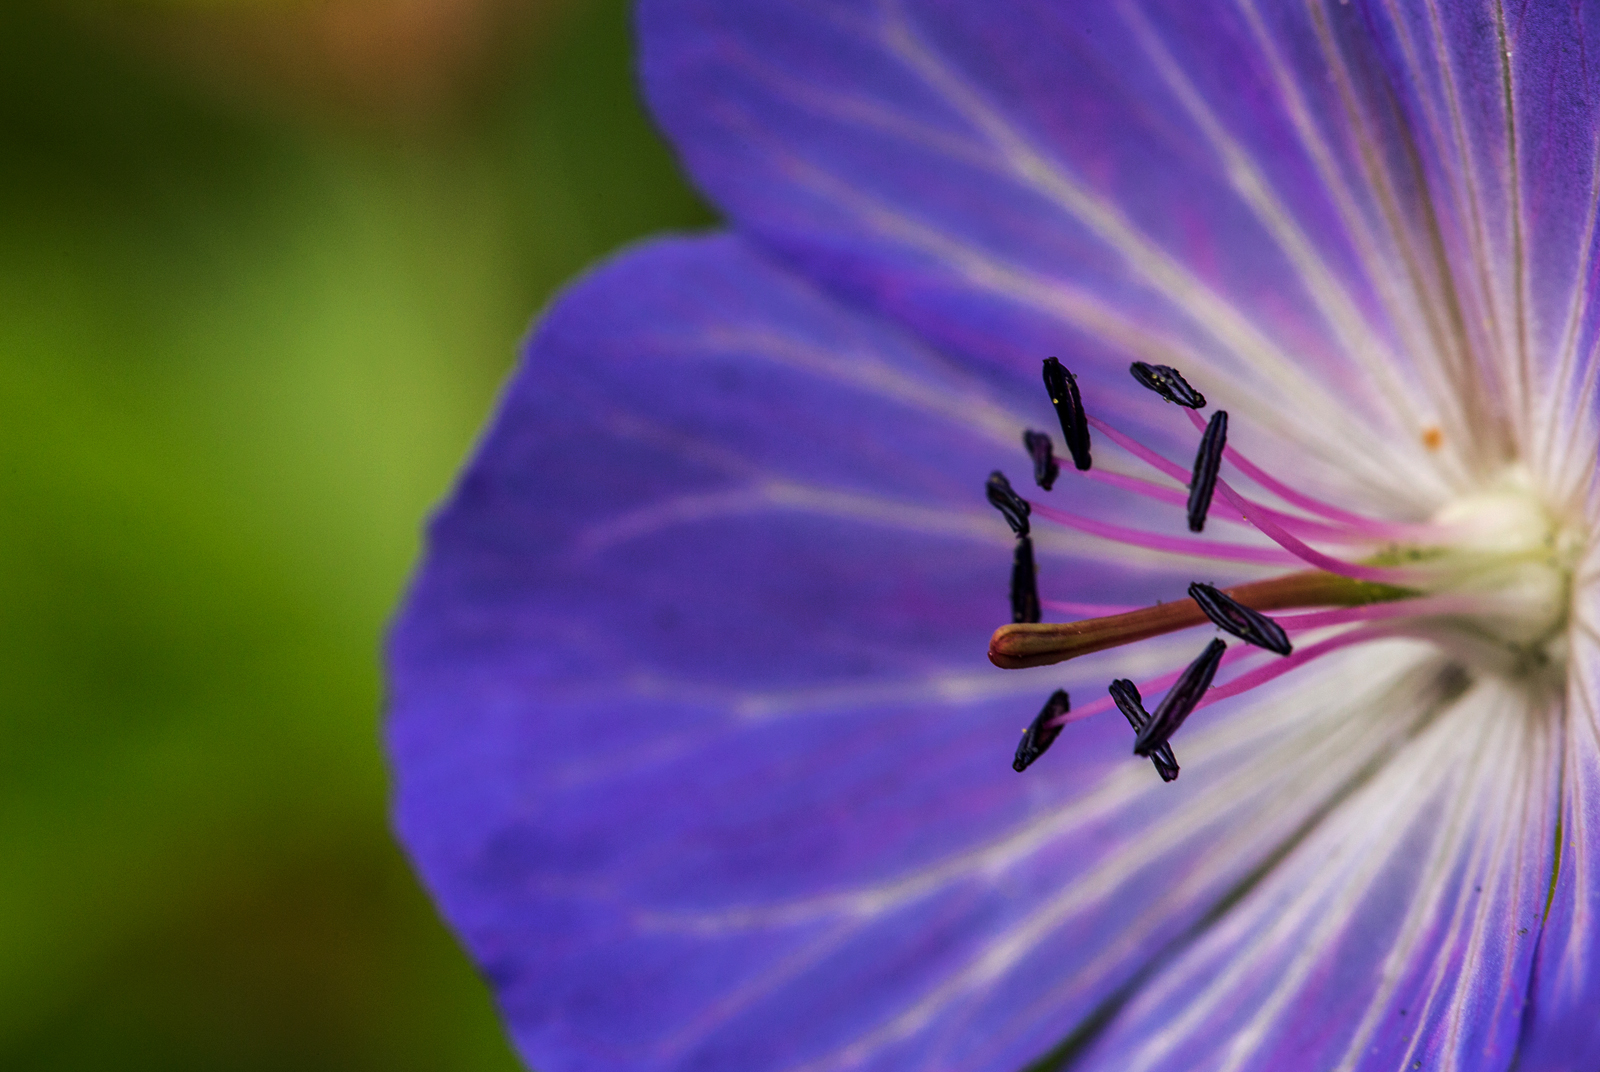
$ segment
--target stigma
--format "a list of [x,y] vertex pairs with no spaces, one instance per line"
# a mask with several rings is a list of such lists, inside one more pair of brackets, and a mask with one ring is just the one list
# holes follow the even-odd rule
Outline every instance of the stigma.
[[[1513,466],[1419,521],[1395,521],[1356,513],[1295,487],[1229,445],[1227,411],[1201,415],[1207,399],[1174,367],[1135,362],[1130,371],[1136,383],[1173,404],[1197,434],[1193,460],[1171,460],[1096,416],[1071,372],[1052,357],[1044,362],[1044,380],[1080,480],[1090,479],[1169,504],[1186,516],[1188,536],[1166,535],[1076,513],[1018,494],[999,471],[991,474],[986,492],[1019,541],[1011,588],[1012,622],[994,630],[987,657],[1003,670],[1036,668],[1206,625],[1218,630],[1189,664],[1141,682],[1117,678],[1103,698],[1075,706],[1059,688],[1025,731],[1013,764],[1019,772],[1029,767],[1056,741],[1065,725],[1113,709],[1122,711],[1135,735],[1134,753],[1149,758],[1164,781],[1177,779],[1179,767],[1170,741],[1190,716],[1216,701],[1248,691],[1336,650],[1381,639],[1409,637],[1434,643],[1467,671],[1522,679],[1561,672],[1580,534],[1545,508],[1525,470]],[[1169,601],[1066,621],[1041,622],[1042,610],[1074,612],[1102,609],[1040,592],[1041,575],[1032,555],[1034,522],[1056,524],[1124,545],[1217,562],[1282,563],[1287,568],[1277,576],[1225,586],[1198,577]],[[1162,483],[1095,468],[1091,462],[1091,430],[1168,479]],[[1038,488],[1050,492],[1060,473],[1049,434],[1029,429],[1023,440]],[[1251,529],[1277,546],[1214,539],[1207,518]],[[1159,695],[1152,713],[1143,698]]]

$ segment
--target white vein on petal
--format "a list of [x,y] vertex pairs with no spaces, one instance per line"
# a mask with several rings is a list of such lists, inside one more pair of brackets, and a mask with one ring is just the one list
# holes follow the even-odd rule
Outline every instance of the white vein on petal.
[[753,978],[742,983],[712,1002],[703,1010],[661,1040],[657,1045],[657,1056],[671,1060],[680,1056],[712,1032],[750,1006],[773,993],[855,937],[861,929],[860,921],[848,920],[840,925],[806,942],[796,951],[772,964]]
[[879,0],[885,23],[881,43],[956,111],[984,132],[1009,165],[1011,173],[1092,231],[1152,288],[1235,353],[1247,358],[1254,369],[1287,392],[1306,401],[1330,398],[1273,344],[1248,317],[1203,282],[1128,219],[1115,204],[1100,196],[1054,162],[984,100],[980,89],[969,84],[915,32],[897,0]]
[[[1390,233],[1394,236],[1403,266],[1425,317],[1433,345],[1420,347],[1411,355],[1419,371],[1433,380],[1435,397],[1461,406],[1456,424],[1468,433],[1463,442],[1475,469],[1504,462],[1496,411],[1484,411],[1478,402],[1487,402],[1478,382],[1481,368],[1465,335],[1452,267],[1437,248],[1417,249],[1396,189],[1405,186],[1390,174],[1369,123],[1356,80],[1329,28],[1324,4],[1311,4],[1310,9],[1318,40],[1346,113],[1347,127],[1356,140],[1357,154]],[[1419,176],[1414,176],[1423,208],[1431,215],[1430,192]],[[1425,269],[1431,268],[1438,295],[1427,285],[1430,277]]]
[[[1060,810],[1039,817],[977,849],[968,851],[917,872],[874,885],[774,904],[723,907],[714,911],[659,912],[648,915],[653,924],[712,931],[788,924],[831,915],[871,915],[912,900],[951,878],[976,872],[999,873],[1017,861],[1031,857],[1042,844],[1095,818],[1113,815],[1127,808],[1134,799],[1163,791],[1160,783],[1152,787],[1149,767],[1139,763],[1116,768],[1097,786]],[[1282,763],[1282,756],[1260,754],[1261,739],[1287,733],[1269,698],[1259,696],[1253,704],[1184,743],[1185,752],[1200,764],[1230,751],[1248,752],[1244,772],[1231,775],[1224,787],[1211,787],[1206,794],[1223,811],[1228,794],[1236,794]],[[1373,696],[1382,693],[1391,679],[1418,662],[1419,648],[1399,645],[1386,652],[1376,647],[1362,654],[1375,660]],[[1123,848],[1128,854],[1141,853],[1157,842],[1181,841],[1189,828],[1183,824],[1212,821],[1209,817],[1191,815],[1151,834],[1151,840]],[[1312,704],[1304,716],[1307,721],[1332,720],[1354,703],[1342,696]],[[1331,682],[1337,674],[1330,668],[1305,680]],[[1297,749],[1302,742],[1296,737],[1289,743]],[[1207,811],[1196,805],[1194,813]]]
[[[1172,885],[1163,898],[1119,931],[1118,942],[1087,969],[1091,974],[1112,968],[1120,954],[1139,944],[1181,904],[1188,903],[1262,854],[1300,821],[1294,809],[1311,810],[1405,731],[1405,720],[1371,717],[1391,705],[1372,702],[1400,672],[1427,657],[1414,646],[1392,645],[1365,652],[1368,679],[1382,682],[1372,694],[1354,697],[1316,684],[1334,681],[1337,666],[1307,680],[1312,688],[1286,693],[1297,698],[1320,695],[1337,698],[1309,702],[1296,726],[1285,726],[1281,715],[1283,696],[1191,737],[1185,744],[1185,759],[1199,767],[1229,752],[1243,756],[1243,765],[1144,838],[1117,848],[1113,855],[975,952],[966,965],[909,1007],[844,1048],[799,1067],[807,1069],[852,1067],[891,1043],[919,1032],[961,997],[1007,973],[1046,935],[1081,910],[1101,903],[1126,881],[1171,851],[1195,843],[1200,831],[1239,810],[1209,845],[1193,874]],[[1148,770],[1118,768],[1084,798],[982,847],[881,884],[780,904],[729,906],[713,912],[646,913],[635,917],[639,926],[703,932],[796,925],[823,918],[875,918],[959,880],[983,879],[995,884],[1011,865],[1036,858],[1049,841],[1072,832],[1096,816],[1119,814],[1137,798],[1154,792]],[[1256,807],[1242,807],[1252,797],[1268,797]],[[1264,736],[1277,742],[1264,748]]]
[[1344,353],[1354,358],[1380,389],[1379,395],[1388,409],[1391,436],[1401,427],[1409,431],[1422,425],[1410,396],[1395,373],[1397,358],[1378,342],[1379,336],[1273,188],[1262,167],[1230,133],[1146,18],[1125,0],[1118,8],[1163,81],[1217,156],[1236,196],[1245,204],[1296,271],[1307,292]]
[[[1419,302],[1426,300],[1414,287],[1396,285],[1393,260],[1399,251],[1382,249],[1367,215],[1360,207],[1330,144],[1323,136],[1299,81],[1299,73],[1284,59],[1253,0],[1236,0],[1268,65],[1295,133],[1332,201],[1347,234],[1353,242],[1369,279],[1401,337],[1407,354],[1417,355],[1434,343]],[[1440,381],[1429,375],[1431,368],[1413,361],[1411,365],[1422,377],[1435,409],[1434,418],[1445,425],[1451,449],[1447,457],[1453,464],[1449,475],[1459,487],[1468,479],[1458,445],[1467,441],[1468,431],[1456,399],[1448,393],[1440,398]],[[1382,196],[1371,184],[1371,174],[1357,171],[1367,182],[1366,195],[1373,206],[1381,206]],[[1391,243],[1404,242],[1403,237],[1386,230]]]
[[[1595,458],[1600,449],[1600,417],[1597,413],[1596,401],[1600,391],[1600,333],[1589,348],[1582,381],[1573,393],[1574,399],[1571,409],[1579,425],[1561,444],[1564,449],[1561,461],[1548,466],[1544,472],[1566,479],[1558,482],[1554,490],[1556,502],[1567,507],[1584,509],[1592,523],[1600,521],[1600,503],[1593,499],[1597,487]],[[1577,500],[1587,494],[1590,501],[1578,507]]]
[[[1144,1072],[1176,1051],[1246,983],[1268,977],[1275,979],[1272,996],[1260,1005],[1246,1027],[1233,1032],[1228,1061],[1222,1067],[1230,1072],[1242,1067],[1265,1037],[1269,1028],[1352,922],[1365,895],[1413,830],[1409,820],[1424,812],[1424,802],[1464,776],[1459,754],[1483,748],[1483,735],[1446,731],[1438,720],[1414,743],[1390,761],[1379,777],[1383,792],[1372,786],[1337,809],[1328,835],[1337,846],[1356,827],[1364,832],[1359,852],[1335,853],[1332,862],[1320,843],[1303,846],[1298,853],[1304,861],[1316,856],[1309,879],[1283,903],[1272,897],[1251,898],[1233,909],[1226,923],[1228,936],[1249,936],[1230,945],[1225,964],[1209,973],[1201,990],[1187,994],[1180,1014],[1165,1018],[1163,1026],[1129,1057],[1128,1072]],[[1451,841],[1448,823],[1434,833],[1430,872],[1454,858],[1440,846]],[[1298,869],[1291,860],[1280,866],[1274,880],[1285,884]],[[1406,925],[1414,936],[1421,928],[1415,898]],[[1405,932],[1387,961],[1391,965],[1404,960]],[[1287,964],[1274,965],[1277,958],[1288,952]]]
[[[1590,829],[1591,816],[1578,796],[1581,771],[1577,768],[1587,754],[1592,765],[1587,779],[1590,792],[1600,792],[1600,702],[1595,690],[1600,687],[1600,641],[1592,637],[1574,639],[1572,658],[1577,671],[1569,675],[1567,696],[1565,766],[1566,791],[1561,867],[1573,874],[1573,889],[1567,900],[1572,912],[1567,945],[1552,955],[1552,978],[1564,980],[1568,986],[1581,986],[1600,966],[1593,964],[1592,936],[1600,922],[1592,916],[1597,894],[1588,888],[1597,870],[1589,859],[1600,833]],[[1585,744],[1573,739],[1580,734],[1589,738]]]
[[1403,486],[1380,436],[1352,436],[1347,425],[1327,420],[1338,414],[1337,406],[1323,395],[1275,402],[1190,346],[1125,317],[1078,288],[993,259],[886,204],[879,202],[798,156],[784,160],[797,183],[851,208],[866,224],[940,258],[945,265],[958,270],[969,284],[1020,304],[1033,306],[1141,359],[1205,370],[1208,385],[1219,382],[1229,389],[1231,410],[1278,434],[1281,440],[1320,458],[1331,470],[1346,477],[1350,489],[1383,499],[1389,508],[1409,512],[1417,507],[1415,488]]
[[[985,987],[1016,966],[1044,937],[1082,907],[1103,902],[1122,885],[1176,847],[1193,844],[1208,824],[1229,817],[1217,839],[1210,842],[1189,888],[1176,889],[1136,919],[1119,922],[1119,938],[1129,949],[1142,943],[1176,906],[1192,899],[1217,877],[1246,867],[1243,849],[1260,840],[1260,829],[1277,826],[1284,837],[1297,825],[1292,813],[1296,805],[1308,811],[1371,758],[1352,754],[1349,748],[1328,748],[1328,756],[1307,745],[1304,731],[1266,749],[1258,743],[1242,768],[1136,841],[1119,847],[1112,855],[1000,935],[994,936],[964,970],[948,976],[920,1001],[839,1051],[791,1068],[788,1072],[820,1072],[824,1069],[858,1067],[884,1047],[917,1033],[964,995]],[[1243,803],[1273,784],[1281,790],[1282,799],[1248,809]],[[1281,711],[1261,702],[1255,709],[1281,728]],[[1184,746],[1196,765],[1211,758],[1196,749],[1197,740]],[[1147,770],[1141,772],[1149,787]],[[1110,780],[1125,780],[1120,773]]]
[[661,339],[667,352],[715,355],[742,355],[792,367],[821,379],[849,385],[897,404],[939,416],[1014,452],[1028,423],[1023,417],[987,397],[987,393],[978,383],[968,380],[959,392],[949,391],[925,378],[912,377],[860,346],[837,351],[770,330],[711,327],[696,336]]
[[[1470,124],[1466,122],[1461,108],[1456,74],[1437,2],[1427,1],[1434,56],[1449,115],[1449,136],[1435,108],[1408,24],[1392,0],[1386,5],[1407,66],[1412,69],[1412,82],[1442,164],[1448,160],[1447,149],[1453,146],[1457,177],[1465,186],[1464,192],[1452,190],[1466,220],[1471,263],[1480,293],[1478,302],[1469,303],[1477,314],[1484,340],[1494,348],[1481,362],[1484,372],[1504,373],[1503,366],[1492,357],[1516,352],[1519,344],[1513,326],[1507,325],[1498,308],[1505,299],[1496,283],[1498,259],[1491,252]],[[1525,397],[1510,409],[1520,439],[1525,441],[1527,409]],[[1496,376],[1505,390],[1515,387],[1504,375]],[[1516,307],[1515,297],[1506,303]]]
[[1495,50],[1499,61],[1497,69],[1502,88],[1501,101],[1504,114],[1508,174],[1506,178],[1511,201],[1508,214],[1511,226],[1513,247],[1510,256],[1513,277],[1512,300],[1516,316],[1514,343],[1516,402],[1511,412],[1520,416],[1528,416],[1531,378],[1528,335],[1526,237],[1520,167],[1521,156],[1518,141],[1512,53],[1502,0],[1494,0],[1494,12],[1499,47]]
[[1581,323],[1589,302],[1585,281],[1590,274],[1595,254],[1596,225],[1600,215],[1600,134],[1596,134],[1591,155],[1589,204],[1576,257],[1573,288],[1564,322],[1556,367],[1544,386],[1547,397],[1540,423],[1543,429],[1536,455],[1543,463],[1540,467],[1557,487],[1570,486],[1572,477],[1565,475],[1573,456],[1569,449],[1564,458],[1556,459],[1558,445],[1570,443],[1575,437],[1571,423],[1575,414],[1581,424],[1592,415],[1588,403],[1592,398],[1596,361],[1592,348],[1586,365],[1586,383],[1573,383]]
[[[1456,1067],[1465,1005],[1486,982],[1470,971],[1452,972],[1450,962],[1465,936],[1463,963],[1481,965],[1484,940],[1495,932],[1490,920],[1508,907],[1495,893],[1508,879],[1514,888],[1508,906],[1519,903],[1514,890],[1523,883],[1525,868],[1508,864],[1507,853],[1520,856],[1530,805],[1536,800],[1552,818],[1559,798],[1551,785],[1541,780],[1545,793],[1535,793],[1529,775],[1548,764],[1536,762],[1536,753],[1547,750],[1549,725],[1539,727],[1524,698],[1503,692],[1496,727],[1515,737],[1504,750],[1495,752],[1495,761],[1482,764],[1493,777],[1472,779],[1471,792],[1460,795],[1473,797],[1478,838],[1456,886],[1456,903],[1448,931],[1436,947],[1431,973],[1434,978],[1416,1021],[1425,1022],[1429,1010],[1446,999],[1450,1004],[1445,1035],[1456,1042],[1446,1053],[1447,1069]],[[1517,958],[1513,952],[1506,958],[1497,992],[1502,1005],[1514,984],[1504,973],[1515,966]],[[1365,1045],[1352,1042],[1341,1067],[1354,1068]],[[1416,1056],[1424,1037],[1416,1034],[1402,1060],[1402,1067]],[[1476,899],[1475,913],[1470,922],[1466,919],[1467,906],[1475,899],[1467,891],[1482,892],[1479,879],[1489,892]],[[1374,1027],[1383,1010],[1376,999],[1369,1008],[1369,1019]],[[1523,821],[1494,823],[1514,807]],[[1535,848],[1541,852],[1549,842],[1539,836]],[[1492,834],[1493,844],[1489,844],[1484,834]]]
[[797,512],[885,526],[923,535],[953,537],[1010,549],[1015,541],[1008,528],[996,524],[993,511],[964,511],[851,492],[772,476],[740,486],[714,492],[681,494],[620,513],[579,530],[574,543],[580,556],[593,556],[620,544],[654,535],[672,527],[737,516],[778,512]]

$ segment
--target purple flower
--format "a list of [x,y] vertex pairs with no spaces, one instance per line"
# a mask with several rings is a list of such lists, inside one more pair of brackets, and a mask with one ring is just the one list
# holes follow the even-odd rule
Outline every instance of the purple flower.
[[[644,0],[639,11],[646,94],[689,171],[734,223],[731,235],[660,240],[623,254],[574,285],[544,318],[480,448],[440,515],[388,650],[398,828],[439,904],[491,982],[520,1051],[539,1070],[1015,1070],[1045,1056],[1084,1070],[1450,1069],[1587,1072],[1600,1066],[1600,611],[1595,222],[1600,193],[1600,5],[1572,2],[1049,3],[1044,0]],[[1047,394],[1040,364],[1062,362]]]

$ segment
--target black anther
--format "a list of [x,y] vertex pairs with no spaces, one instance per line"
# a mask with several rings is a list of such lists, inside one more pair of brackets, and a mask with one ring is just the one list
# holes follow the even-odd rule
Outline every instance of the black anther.
[[1273,619],[1240,603],[1210,584],[1195,582],[1188,587],[1189,594],[1211,621],[1224,630],[1249,643],[1281,655],[1289,655],[1293,648],[1284,629]]
[[[1129,679],[1118,679],[1113,681],[1109,689],[1111,697],[1137,734],[1143,730],[1152,717],[1143,707],[1142,700],[1136,685]],[[1147,753],[1164,782],[1171,782],[1178,777],[1179,767],[1169,744],[1164,741]]]
[[1213,496],[1221,461],[1226,444],[1228,417],[1227,411],[1219,410],[1214,412],[1205,430],[1194,462],[1187,507],[1189,529],[1194,532],[1202,532]]
[[1085,471],[1091,469],[1090,438],[1086,416],[1074,375],[1053,356],[1043,362],[1043,379],[1060,422],[1066,446],[1078,470]]
[[1047,750],[1060,734],[1063,728],[1061,724],[1050,725],[1051,720],[1070,711],[1070,698],[1066,691],[1057,689],[1048,699],[1043,708],[1024,732],[1014,756],[1013,767],[1015,771],[1022,772]]
[[1038,594],[1036,572],[1031,539],[1021,535],[1016,542],[1010,588],[1012,619],[1014,623],[1038,623],[1041,618],[1041,607]]
[[997,470],[989,475],[986,482],[986,494],[988,501],[1002,513],[1015,534],[1019,536],[1029,535],[1031,506],[1027,501],[1018,496],[1003,473]]
[[1160,703],[1147,724],[1139,732],[1134,747],[1135,755],[1150,755],[1159,744],[1167,742],[1198,704],[1210,686],[1226,647],[1225,643],[1218,639],[1212,639],[1204,650],[1185,670]]
[[1131,364],[1130,372],[1140,384],[1159,394],[1166,400],[1191,409],[1203,408],[1207,404],[1204,396],[1187,382],[1179,371],[1173,367],[1136,361]]
[[1026,430],[1023,437],[1023,443],[1031,456],[1034,468],[1034,478],[1038,486],[1047,491],[1051,489],[1060,472],[1059,465],[1054,457],[1052,440],[1047,433],[1034,430]]

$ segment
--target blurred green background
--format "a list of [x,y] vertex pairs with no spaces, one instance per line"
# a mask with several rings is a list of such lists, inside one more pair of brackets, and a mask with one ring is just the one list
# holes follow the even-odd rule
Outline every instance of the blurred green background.
[[631,74],[629,18],[622,0],[212,0],[208,3],[10,0],[0,15],[0,1067],[7,1069],[514,1069],[485,990],[434,914],[387,831],[385,773],[378,747],[380,637],[418,549],[419,526],[469,449],[532,317],[561,282],[606,251],[643,233],[710,223],[641,113]]

